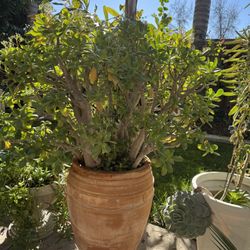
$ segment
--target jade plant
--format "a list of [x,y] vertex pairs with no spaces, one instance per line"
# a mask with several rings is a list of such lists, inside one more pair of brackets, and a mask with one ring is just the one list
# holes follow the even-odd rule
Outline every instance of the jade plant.
[[65,6],[56,16],[49,13],[41,13],[37,15],[32,29],[27,33],[25,38],[5,43],[5,48],[0,51],[1,68],[6,74],[7,91],[3,93],[8,105],[20,104],[20,101],[30,105],[39,116],[44,116],[54,122],[55,139],[49,143],[60,152],[69,152],[81,164],[88,167],[110,170],[131,169],[138,168],[146,155],[154,152],[165,174],[168,170],[165,157],[167,150],[186,144],[201,137],[201,125],[212,121],[214,102],[218,100],[218,94],[211,90],[217,79],[216,61],[210,61],[200,51],[191,49],[191,39],[190,34],[181,35],[171,32],[166,25],[169,20],[162,7],[159,15],[155,15],[156,25],[146,23],[139,19],[132,20],[121,15],[109,8],[104,9],[106,16],[111,15],[116,16],[102,21],[95,12],[91,14],[88,10],[89,2],[74,1],[72,6]]

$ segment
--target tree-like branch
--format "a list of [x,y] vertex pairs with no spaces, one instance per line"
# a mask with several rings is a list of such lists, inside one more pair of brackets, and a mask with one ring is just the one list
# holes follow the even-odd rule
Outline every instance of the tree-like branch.
[[[73,79],[67,69],[63,61],[60,57],[58,57],[58,61],[61,68],[65,77],[65,80],[66,86],[70,94],[72,105],[75,115],[77,119],[80,124],[87,124],[90,122],[91,118],[91,108],[89,103],[83,92],[79,87],[77,83],[77,79]],[[85,76],[85,78],[87,77],[89,76]]]
[[246,153],[245,159],[243,163],[242,170],[241,168],[242,173],[241,173],[239,181],[237,185],[238,188],[240,188],[243,182],[245,175],[247,169],[250,162],[250,154],[248,153]]
[[155,150],[155,149],[156,148],[151,145],[144,145],[140,151],[140,152],[133,163],[132,167],[135,168],[137,168],[141,162],[143,158]]
[[94,159],[91,154],[86,148],[84,151],[83,149],[83,154],[84,162],[87,167],[91,167],[92,168],[98,166],[100,163],[101,162],[100,159]]
[[135,160],[145,140],[145,129],[141,129],[138,134],[135,138],[130,148],[129,157],[132,162]]

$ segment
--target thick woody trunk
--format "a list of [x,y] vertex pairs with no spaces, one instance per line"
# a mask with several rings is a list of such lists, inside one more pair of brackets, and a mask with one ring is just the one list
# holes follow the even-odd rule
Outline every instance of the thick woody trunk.
[[194,47],[197,49],[201,50],[204,46],[206,42],[206,37],[209,19],[210,8],[211,4],[211,0],[196,0],[195,3],[195,7],[193,21],[193,25],[194,43]]
[[136,17],[136,16],[137,0],[126,0],[125,7],[125,12],[126,18],[134,20]]

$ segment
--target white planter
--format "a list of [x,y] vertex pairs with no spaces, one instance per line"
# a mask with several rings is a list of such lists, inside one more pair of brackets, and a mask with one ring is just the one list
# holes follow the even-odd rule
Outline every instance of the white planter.
[[[204,196],[211,209],[213,214],[212,216],[213,224],[219,228],[232,242],[236,246],[238,250],[250,250],[250,208],[230,204],[216,199],[209,195],[204,193]],[[196,175],[192,180],[192,185],[194,190],[198,187],[203,187],[207,189],[211,192],[215,192],[219,190],[223,189],[227,173],[223,172],[207,172]],[[197,238],[197,246],[199,250],[219,250],[213,242],[214,241],[212,237],[209,228],[204,235]],[[242,189],[250,192],[250,178],[244,178]]]

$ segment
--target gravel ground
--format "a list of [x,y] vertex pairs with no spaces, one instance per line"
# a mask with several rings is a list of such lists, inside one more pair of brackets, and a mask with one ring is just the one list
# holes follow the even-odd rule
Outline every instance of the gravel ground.
[[[196,250],[196,245],[194,240],[190,241],[191,240],[177,238],[171,233],[164,229],[154,225],[148,223],[145,233],[138,250]],[[59,238],[61,237],[57,233],[53,233],[53,234],[43,240],[40,245],[39,249],[46,250],[78,250],[73,241]],[[0,225],[0,250],[4,250],[11,249],[11,240],[6,236],[7,228],[1,227]]]

